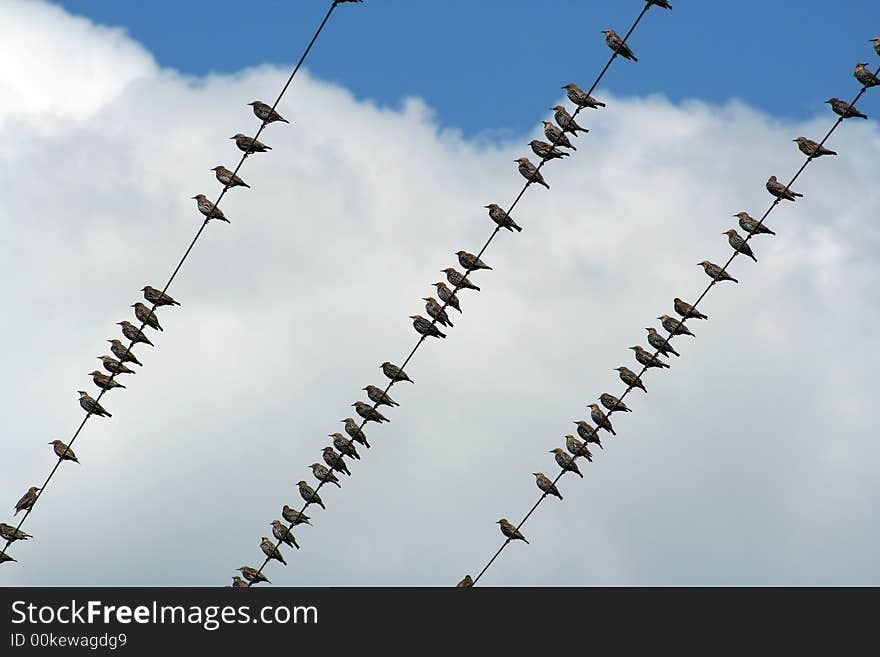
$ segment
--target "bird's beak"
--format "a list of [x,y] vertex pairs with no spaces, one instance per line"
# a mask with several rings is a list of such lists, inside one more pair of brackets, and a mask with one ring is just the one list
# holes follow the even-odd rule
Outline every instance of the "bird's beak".
[[195,199],[198,197],[195,196],[194,197],[190,197],[191,199]]

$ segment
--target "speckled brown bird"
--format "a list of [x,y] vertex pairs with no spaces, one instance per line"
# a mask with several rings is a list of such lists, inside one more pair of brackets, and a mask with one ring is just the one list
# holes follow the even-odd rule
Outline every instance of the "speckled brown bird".
[[48,444],[53,446],[53,450],[57,457],[63,461],[65,460],[79,463],[78,459],[71,448],[61,440],[55,440],[48,443]]
[[600,107],[605,107],[606,104],[595,99],[573,83],[568,83],[562,87],[567,93],[569,100],[579,107],[584,108],[598,109]]
[[250,185],[246,183],[236,174],[222,165],[218,165],[210,169],[215,172],[216,179],[222,184],[230,188],[240,186],[250,189]]
[[667,357],[671,354],[677,357],[680,355],[663,336],[658,333],[655,328],[649,327],[645,329],[648,333],[647,339],[648,343],[662,355]]
[[432,297],[421,298],[426,302],[426,312],[440,324],[444,326],[453,327],[453,325],[446,311],[438,301]]
[[500,525],[500,530],[504,536],[511,540],[522,540],[527,544],[529,543],[520,531],[506,519],[503,518],[496,522]]
[[694,334],[693,334],[682,320],[676,319],[664,314],[656,318],[661,321],[661,322],[664,329],[673,336],[678,335],[687,335],[695,338]]
[[358,415],[368,422],[373,421],[381,424],[383,422],[390,422],[390,420],[384,416],[372,406],[361,401],[357,401],[350,405],[354,407]]
[[284,504],[282,511],[282,516],[284,520],[294,526],[301,524],[306,524],[311,525],[310,521],[310,517]]
[[549,109],[554,110],[554,118],[557,124],[564,132],[572,134],[576,137],[578,132],[588,133],[589,131],[578,124],[572,115],[568,112],[566,108],[561,105],[557,105]]
[[622,400],[606,392],[600,395],[600,403],[608,410],[614,412],[614,411],[625,412],[632,412]]
[[334,470],[349,476],[351,475],[343,458],[330,446],[323,448],[322,453],[322,457],[326,464]]
[[573,150],[578,150],[571,142],[566,134],[561,129],[551,122],[547,121],[542,121],[544,128],[544,134],[552,145],[567,148]]
[[478,270],[492,270],[492,268],[475,255],[463,250],[460,250],[455,253],[461,266],[465,269],[467,273]]
[[499,206],[493,203],[483,207],[489,210],[489,217],[501,228],[505,228],[511,232],[515,231],[521,232],[522,228],[510,217],[508,213]]
[[867,120],[868,116],[859,111],[856,107],[838,98],[831,98],[824,102],[830,105],[833,111],[844,119],[853,118],[861,118]]
[[307,504],[318,504],[322,509],[326,509],[326,508],[318,493],[313,489],[303,480],[300,480],[297,484],[301,496]]
[[15,510],[14,516],[17,516],[20,511],[29,511],[33,506],[38,496],[38,494],[41,489],[35,486],[29,488],[16,504],[14,508]]
[[448,306],[458,310],[461,314],[460,302],[457,296],[447,287],[445,283],[441,281],[433,284],[437,290],[437,294],[440,300],[447,304]]
[[735,229],[730,229],[722,233],[727,236],[729,244],[735,251],[751,258],[753,261],[757,262],[757,259],[748,243],[745,240]]
[[153,344],[140,329],[126,320],[116,323],[121,327],[124,337],[134,343],[142,343],[154,346]]
[[252,108],[255,116],[263,121],[267,124],[275,122],[291,123],[285,119],[275,110],[268,104],[258,100],[248,103]]
[[249,566],[243,566],[237,569],[244,577],[248,582],[255,583],[263,582],[272,583],[259,571]]
[[570,156],[570,153],[560,150],[548,143],[540,140],[532,140],[528,143],[536,156],[543,160],[559,159]]
[[638,375],[627,367],[619,367],[613,369],[618,372],[621,381],[631,388],[636,388],[641,389],[643,392],[648,393],[643,383]]
[[592,443],[598,445],[600,449],[604,449],[601,443],[601,440],[599,435],[595,428],[587,422],[583,420],[577,420],[572,422],[577,426],[577,433],[587,444]]
[[679,298],[677,296],[674,300],[674,310],[685,319],[691,318],[696,319],[707,320],[708,316],[698,311],[695,307]]
[[351,417],[341,420],[345,425],[344,430],[349,437],[365,446],[365,447],[370,448],[366,435],[356,422]]
[[280,521],[276,519],[272,521],[271,525],[272,527],[274,537],[278,540],[286,544],[290,547],[300,549],[295,537],[288,527],[287,527]]
[[549,452],[554,454],[556,462],[563,471],[569,471],[574,473],[583,479],[583,476],[575,460],[561,448],[556,447]]
[[740,212],[732,216],[738,218],[740,227],[745,231],[752,234],[764,234],[775,235],[776,233],[767,227],[765,224],[754,219],[747,212]]
[[99,388],[103,390],[109,390],[115,388],[124,388],[127,387],[117,381],[113,378],[97,370],[95,370],[89,373],[92,377],[94,384]]
[[149,309],[146,305],[141,302],[137,302],[130,307],[134,308],[137,320],[154,329],[160,331],[165,331],[160,325],[156,314]]
[[14,542],[18,540],[27,540],[33,537],[32,536],[12,526],[5,523],[0,523],[0,538],[8,543]]
[[817,158],[826,155],[836,156],[837,153],[805,137],[801,136],[791,141],[797,143],[799,150],[806,155],[812,158]]
[[782,200],[788,200],[794,202],[797,197],[803,197],[803,194],[795,192],[784,185],[777,180],[776,176],[771,176],[766,183],[766,189],[771,195]]
[[606,43],[610,49],[622,57],[637,62],[638,58],[634,54],[629,46],[623,42],[623,39],[617,35],[615,31],[610,28],[602,31],[606,38]]
[[341,485],[338,478],[328,468],[321,464],[314,463],[309,466],[314,476],[319,482],[326,483],[332,483],[341,489]]
[[229,138],[235,140],[236,146],[243,152],[249,155],[250,153],[259,152],[266,152],[272,148],[256,140],[241,133],[237,133],[237,134]]
[[448,282],[455,288],[462,289],[472,289],[479,292],[481,288],[475,285],[464,275],[453,268],[445,268],[442,272],[446,274]]
[[373,385],[369,385],[361,389],[367,392],[368,398],[379,406],[384,405],[392,407],[399,406],[399,403],[394,400],[386,393],[381,389]]
[[262,537],[260,547],[264,554],[271,560],[276,560],[286,566],[287,564],[279,549],[275,547],[274,543],[266,537]]
[[536,477],[536,485],[544,494],[555,496],[562,500],[563,498],[560,492],[550,479],[540,472],[531,473]]
[[669,368],[670,366],[637,344],[628,348],[634,351],[636,360],[647,368],[656,368],[660,369]]
[[714,282],[723,281],[727,280],[735,283],[739,283],[737,279],[731,276],[721,267],[709,261],[702,261],[697,264],[703,268],[707,276],[713,279]]
[[197,205],[198,211],[206,217],[206,220],[215,219],[231,223],[225,216],[221,209],[219,208],[203,194],[198,194],[191,198],[197,201]]
[[420,334],[427,337],[446,338],[447,336],[438,329],[436,325],[429,320],[419,315],[408,316],[413,320],[413,328]]
[[381,364],[380,366],[385,376],[393,382],[399,382],[406,381],[412,383],[414,383],[403,370],[399,367],[390,362],[386,361]]
[[333,440],[334,447],[342,454],[357,460],[361,459],[352,440],[345,438],[341,433],[337,432],[332,434],[328,434]]
[[470,575],[466,575],[464,578],[457,583],[456,588],[469,588],[473,587],[474,583],[473,579]]
[[160,290],[148,285],[141,289],[146,300],[157,307],[168,306],[179,306],[182,305],[166,293],[164,293]]
[[111,343],[111,350],[122,363],[129,362],[142,367],[142,364],[119,339],[108,339],[107,342]]
[[547,184],[542,175],[534,164],[529,161],[528,158],[522,157],[513,161],[518,164],[518,170],[523,177],[528,181],[528,184],[535,183],[539,184],[545,187],[549,190],[550,188],[549,184]]
[[591,418],[598,428],[604,429],[614,435],[616,434],[606,414],[601,410],[597,404],[593,403],[587,406],[591,409]]
[[107,355],[104,355],[96,357],[101,360],[105,369],[114,374],[119,374],[134,373],[134,371],[124,365],[117,360]]
[[583,457],[589,462],[592,462],[592,454],[585,443],[579,440],[572,435],[565,435],[566,441],[566,449],[571,453],[574,458]]
[[86,411],[94,415],[105,417],[112,417],[112,415],[84,391],[77,391],[80,396],[79,401],[81,407]]

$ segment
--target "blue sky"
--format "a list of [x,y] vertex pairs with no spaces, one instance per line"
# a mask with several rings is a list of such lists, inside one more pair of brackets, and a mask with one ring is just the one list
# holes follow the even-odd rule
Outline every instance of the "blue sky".
[[[599,30],[607,26],[623,33],[643,5],[638,0],[553,0],[545,3],[544,20],[536,23],[535,3],[529,0],[366,0],[365,4],[340,6],[307,65],[318,76],[344,85],[358,96],[396,107],[408,95],[422,96],[437,113],[441,125],[463,129],[466,134],[522,132],[537,123],[556,87],[570,80],[589,85],[608,53]],[[866,40],[880,32],[876,2],[868,0],[804,0],[796,2],[675,0],[673,12],[652,9],[634,36],[632,45],[641,62],[625,66],[607,81],[611,90],[619,94],[663,93],[675,101],[694,97],[715,102],[737,97],[776,116],[797,119],[814,114],[830,92],[848,98],[858,90],[848,77],[859,57],[875,63],[877,59]],[[65,0],[60,5],[105,24],[123,26],[156,56],[160,64],[187,73],[228,72],[266,62],[285,65],[295,60],[326,9],[325,0],[260,2],[257,10],[235,2],[157,0],[149,3]]]

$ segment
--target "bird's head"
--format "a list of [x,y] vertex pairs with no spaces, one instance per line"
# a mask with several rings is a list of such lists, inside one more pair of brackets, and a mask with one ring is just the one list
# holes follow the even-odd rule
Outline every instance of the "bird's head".
[[507,524],[508,522],[507,520],[502,518],[495,523],[498,524]]
[[100,375],[101,373],[100,371],[96,370],[93,371],[88,374],[91,376]]
[[303,480],[301,480],[296,484],[300,487],[307,486],[307,483]]
[[697,262],[698,266],[704,267],[711,263],[705,260],[698,263]]
[[605,37],[615,34],[614,30],[611,29],[607,29],[600,32],[607,36]]
[[216,171],[226,168],[221,165],[218,165],[209,170]]
[[250,106],[255,106],[262,103],[260,102],[262,101],[253,101],[247,104]]
[[739,212],[731,216],[739,219],[743,219],[750,218],[747,212]]
[[564,107],[560,105],[553,106],[555,107],[549,108],[553,111],[559,112],[561,111],[565,111],[565,109]]
[[835,97],[833,97],[829,99],[825,101],[824,100],[825,104],[831,104],[837,102],[839,102],[839,99]]
[[726,231],[721,234],[731,237],[737,234],[737,231],[734,229],[730,229]]
[[573,90],[577,86],[573,83],[569,83],[565,85],[560,88],[568,90]]

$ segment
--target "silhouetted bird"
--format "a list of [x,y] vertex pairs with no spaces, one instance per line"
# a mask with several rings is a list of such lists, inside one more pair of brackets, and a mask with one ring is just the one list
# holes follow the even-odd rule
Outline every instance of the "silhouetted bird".
[[125,338],[134,343],[140,343],[149,344],[150,346],[154,346],[153,344],[140,329],[126,320],[116,323],[122,327],[122,332]]
[[621,381],[631,388],[638,388],[647,394],[647,391],[643,383],[638,375],[626,367],[617,367],[619,368],[614,368],[619,374]]
[[604,429],[613,435],[617,435],[613,428],[605,413],[601,410],[597,404],[593,403],[588,406],[591,410],[591,418],[598,428]]
[[380,367],[387,378],[394,382],[409,381],[407,382],[414,383],[403,370],[397,366],[387,361],[382,363]]
[[250,186],[241,179],[237,174],[221,165],[217,165],[211,169],[220,183],[230,188],[240,186],[250,188]]
[[357,401],[352,404],[358,415],[368,422],[373,421],[381,424],[383,422],[391,422],[386,418],[380,412],[368,404],[361,401]]
[[27,540],[33,537],[32,536],[12,526],[5,523],[0,523],[0,538],[9,543],[19,540]]
[[231,137],[236,142],[236,146],[242,151],[248,154],[255,152],[266,152],[272,148],[252,138],[240,133],[238,133]]
[[837,153],[823,146],[821,146],[816,142],[802,136],[793,140],[793,142],[797,143],[800,151],[809,157],[816,158],[825,155],[837,155]]
[[329,435],[333,440],[333,444],[340,453],[344,455],[349,456],[357,460],[360,460],[360,456],[357,452],[352,440],[346,439],[341,433],[337,432]]
[[588,462],[592,462],[592,454],[587,447],[586,443],[582,442],[570,434],[565,436],[566,440],[566,447],[573,457],[584,457]]
[[653,327],[646,327],[645,330],[649,333],[647,339],[649,344],[657,350],[661,354],[668,357],[671,354],[678,357],[680,355],[663,336],[661,336]]
[[433,284],[436,288],[438,297],[449,306],[457,310],[461,313],[460,303],[458,297],[442,282],[437,282]]
[[834,112],[845,119],[850,118],[857,118],[868,119],[867,115],[863,114],[854,106],[838,98],[831,98],[824,103],[829,104]]
[[291,547],[298,549],[300,548],[293,534],[288,527],[286,527],[280,520],[273,520],[271,524],[275,538]]
[[446,273],[448,282],[455,288],[462,289],[472,289],[480,292],[480,288],[472,283],[467,277],[453,268],[445,268],[442,272]]
[[142,364],[119,339],[109,339],[107,340],[111,345],[111,350],[122,363],[130,362],[139,366],[142,366]]
[[473,580],[470,575],[466,575],[456,586],[456,588],[471,588],[474,584]]
[[764,223],[760,223],[745,212],[740,212],[732,216],[739,218],[739,226],[745,231],[752,234],[766,234],[775,235],[776,233],[767,227]]
[[518,169],[521,175],[527,180],[529,184],[534,183],[540,184],[549,190],[550,186],[546,182],[536,166],[529,161],[528,158],[522,157],[513,161],[518,164]]
[[355,421],[350,417],[340,421],[345,423],[344,430],[352,439],[364,445],[365,447],[370,448],[370,447],[365,434]]
[[285,119],[269,105],[261,101],[258,100],[248,103],[252,108],[255,115],[267,124],[279,121],[285,123],[289,123],[289,121]]
[[26,493],[22,496],[15,506],[15,517],[21,511],[29,511],[33,506],[38,496],[38,494],[41,489],[38,487],[30,487]]
[[490,217],[499,227],[508,229],[511,232],[515,231],[521,232],[522,228],[510,217],[508,213],[499,206],[493,203],[483,207],[488,208]]
[[287,505],[284,505],[282,512],[282,517],[286,521],[294,526],[301,524],[306,524],[311,525],[310,521],[310,517],[301,512],[293,509]]
[[144,324],[156,330],[163,331],[164,329],[159,325],[157,315],[141,302],[137,302],[130,307],[135,308],[135,315],[138,320]]
[[525,538],[510,522],[505,519],[501,519],[496,523],[500,525],[500,530],[504,536],[511,540],[521,540],[528,544],[529,542]]
[[439,323],[444,326],[452,327],[453,325],[448,315],[441,305],[432,297],[427,297],[422,300],[426,301],[426,312]]
[[618,398],[608,393],[602,393],[600,397],[600,402],[606,409],[610,411],[631,412],[631,409],[628,408],[625,403]]
[[661,369],[671,367],[639,345],[628,347],[635,352],[636,360],[647,368],[657,368]]
[[84,410],[94,415],[105,417],[112,417],[112,415],[108,412],[106,410],[84,391],[77,391],[80,396],[79,403]]
[[731,247],[737,252],[747,256],[757,262],[757,259],[752,251],[750,246],[746,243],[745,239],[734,229],[730,229],[722,234],[729,236],[728,237],[728,241]]
[[563,498],[557,488],[550,479],[540,472],[531,473],[536,477],[536,486],[546,494],[555,496],[562,500]]
[[583,420],[576,421],[572,421],[577,425],[577,434],[587,443],[593,443],[597,445],[602,449],[604,449],[601,443],[601,439],[596,429],[587,422]]
[[664,314],[656,318],[660,320],[664,329],[673,336],[678,335],[687,335],[693,337],[695,337],[682,320],[676,319]]
[[771,176],[766,183],[766,190],[772,195],[783,200],[795,201],[796,197],[803,197],[803,194],[797,193],[789,189],[777,180],[776,176]]
[[539,140],[533,140],[529,142],[529,144],[532,150],[539,158],[548,160],[553,159],[560,159],[571,155],[569,153],[562,151],[546,142]]
[[287,565],[286,561],[278,548],[266,537],[262,537],[260,547],[263,552],[270,560],[274,559],[280,562],[284,565]]
[[379,406],[384,405],[394,407],[400,405],[380,388],[372,385],[369,385],[362,389],[362,390],[366,391],[368,398]]
[[313,474],[318,481],[326,483],[328,482],[337,485],[337,487],[341,488],[338,478],[325,466],[317,463],[314,463],[309,466],[311,469]]
[[578,132],[588,133],[590,131],[580,126],[568,111],[561,105],[556,105],[550,110],[554,111],[554,118],[559,127],[565,132],[570,133],[576,136]]
[[573,83],[568,83],[561,88],[567,90],[567,96],[569,100],[579,107],[597,109],[600,107],[605,107],[606,104],[595,99]]
[[706,274],[716,282],[728,280],[738,284],[738,280],[729,275],[726,271],[719,266],[708,261],[697,262],[698,266],[702,266]]
[[453,255],[456,255],[461,266],[469,273],[473,270],[479,270],[483,269],[487,270],[491,270],[493,269],[475,255],[466,251],[460,250]]
[[617,35],[615,31],[609,28],[601,32],[606,35],[606,43],[610,49],[619,55],[627,59],[634,61],[638,61],[638,58],[634,54],[628,45],[624,43],[622,38]]
[[172,305],[180,306],[181,304],[165,293],[163,293],[159,290],[148,285],[141,289],[146,300],[158,307]]
[[552,145],[568,148],[574,150],[578,150],[571,142],[566,134],[562,130],[552,123],[548,121],[543,121],[545,135]]
[[677,313],[686,319],[690,318],[707,320],[708,316],[698,311],[695,307],[679,298],[677,296],[674,300],[674,308]]
[[243,566],[236,570],[241,572],[245,579],[252,583],[257,583],[262,582],[271,583],[263,574],[256,569],[248,566]]
[[134,373],[135,372],[118,361],[107,355],[104,355],[96,357],[101,360],[106,370],[114,374]]
[[328,446],[322,449],[322,457],[326,464],[334,470],[347,475],[350,476],[351,474],[347,467],[344,460],[333,448]]
[[71,448],[61,440],[55,440],[48,443],[48,444],[53,446],[53,451],[59,459],[64,460],[72,461],[76,463],[79,463],[78,459]]
[[216,219],[231,223],[225,216],[223,212],[211,201],[203,194],[198,194],[191,198],[197,201],[197,207],[200,213],[204,215],[209,220],[213,218]]
[[554,454],[556,462],[563,471],[568,471],[573,472],[582,478],[583,476],[579,469],[575,460],[561,448],[556,447],[549,452]]
[[297,484],[301,497],[309,504],[318,504],[322,509],[326,509],[318,493],[308,485],[305,481],[301,480]]

